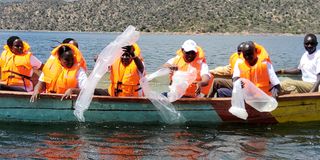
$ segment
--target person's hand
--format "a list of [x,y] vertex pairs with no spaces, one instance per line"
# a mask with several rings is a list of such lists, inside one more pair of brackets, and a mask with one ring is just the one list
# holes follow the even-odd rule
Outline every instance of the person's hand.
[[172,65],[168,67],[171,71],[177,71],[178,70],[178,66],[176,65]]
[[272,97],[277,98],[279,96],[280,90],[280,85],[276,85],[274,86],[269,90],[272,94]]
[[278,70],[274,73],[279,74],[283,74],[284,72],[284,70],[282,69],[280,70]]
[[135,55],[134,50],[132,46],[124,46],[126,47],[122,47],[124,53],[128,53],[132,58],[136,56]]
[[196,89],[195,94],[198,95],[200,94],[201,90],[201,82],[197,82],[196,85]]
[[72,92],[73,94],[72,89],[69,88],[64,94],[61,99],[62,102],[63,99],[67,99],[70,98],[71,100],[72,96]]
[[34,92],[31,97],[30,99],[30,103],[32,103],[36,101],[38,99],[40,99],[40,95],[39,92],[35,91]]

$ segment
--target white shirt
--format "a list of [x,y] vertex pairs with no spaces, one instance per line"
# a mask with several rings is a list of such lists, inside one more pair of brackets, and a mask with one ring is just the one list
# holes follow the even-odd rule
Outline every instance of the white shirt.
[[[208,63],[201,62],[199,63],[203,63],[201,65],[200,75],[202,78],[203,75],[207,75],[211,77],[211,74],[209,72],[209,68],[207,64]],[[181,57],[177,55],[176,57],[169,59],[166,63],[173,65],[174,63],[175,58],[179,57]]]
[[[268,74],[269,76],[270,82],[272,85],[273,86],[274,86],[281,83],[280,82],[280,81],[276,75],[273,67],[271,63],[267,61],[265,61],[261,63],[267,63]],[[237,59],[237,61],[234,68],[233,78],[238,77],[240,77],[240,71],[239,66],[238,64],[242,61],[243,63],[243,60],[239,61]]]
[[317,79],[317,74],[319,74],[320,72],[320,50],[318,50],[311,54],[310,54],[306,51],[302,56],[300,60],[300,65],[299,63],[298,69],[300,69],[302,73],[302,80],[306,82],[308,82],[315,83]]
[[[86,79],[87,81],[87,76],[83,68],[81,67],[78,71],[76,75],[76,80],[77,78],[78,85],[77,87],[81,89],[84,87],[85,83]],[[41,73],[40,78],[39,76],[39,81],[44,82],[44,73]]]

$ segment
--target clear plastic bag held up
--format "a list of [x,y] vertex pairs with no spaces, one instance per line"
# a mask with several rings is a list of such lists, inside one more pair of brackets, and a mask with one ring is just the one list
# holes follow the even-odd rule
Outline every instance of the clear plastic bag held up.
[[89,76],[85,84],[84,88],[82,88],[75,105],[75,109],[74,114],[77,118],[79,121],[83,122],[85,121],[84,114],[83,116],[85,110],[86,111],[89,107],[93,96],[94,90],[99,81],[106,72],[108,67],[108,66],[112,65],[115,60],[121,56],[123,52],[122,49],[123,46],[131,45],[135,43],[139,38],[139,32],[134,30],[136,28],[132,26],[128,26],[127,29],[112,42],[105,47],[101,52],[98,57],[97,61],[93,70]]

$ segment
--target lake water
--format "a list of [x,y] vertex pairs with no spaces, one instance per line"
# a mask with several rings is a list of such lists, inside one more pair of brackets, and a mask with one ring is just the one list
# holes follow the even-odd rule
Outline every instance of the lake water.
[[[272,125],[252,125],[240,124],[235,125],[227,124],[204,126],[141,126],[126,124],[45,124],[23,123],[11,123],[1,122],[0,127],[0,159],[320,159],[320,123],[292,123]],[[293,67],[297,66],[303,51],[303,35],[288,36],[280,35],[183,35],[156,34],[142,34],[138,42],[145,60],[145,65],[148,73],[156,71],[158,67],[174,56],[176,51],[186,39],[192,39],[204,48],[210,68],[227,64],[230,54],[235,51],[238,44],[243,41],[252,40],[266,47],[276,69]],[[34,54],[43,62],[49,57],[52,47],[58,45],[54,40],[61,41],[65,38],[70,37],[77,39],[90,69],[94,67],[93,56],[98,53],[119,34],[117,33],[87,33],[57,32],[2,32],[0,34],[0,44],[4,45],[9,36],[16,35],[27,41],[31,46]]]

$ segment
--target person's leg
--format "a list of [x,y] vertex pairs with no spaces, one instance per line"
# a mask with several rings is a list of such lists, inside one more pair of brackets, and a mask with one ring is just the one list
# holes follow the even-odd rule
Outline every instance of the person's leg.
[[207,97],[214,97],[215,93],[216,95],[217,90],[221,88],[225,88],[232,89],[233,87],[232,79],[216,78],[215,77],[210,93],[209,91],[209,96]]
[[289,79],[287,80],[285,80],[280,83],[281,87],[281,93],[284,94],[301,93],[309,93],[313,86],[313,83],[307,82],[297,80],[293,80]]
[[27,91],[23,89],[22,88],[9,86],[4,84],[0,84],[0,90],[14,91],[25,92]]
[[217,97],[231,97],[232,95],[232,89],[226,88],[221,88],[217,90]]
[[106,96],[110,96],[107,89],[96,88],[94,91],[94,95],[99,95]]

